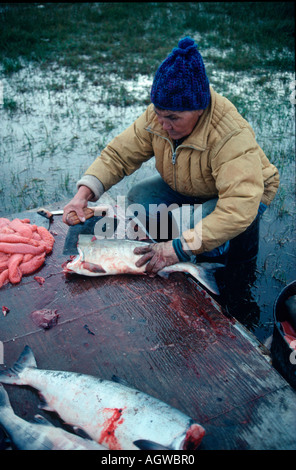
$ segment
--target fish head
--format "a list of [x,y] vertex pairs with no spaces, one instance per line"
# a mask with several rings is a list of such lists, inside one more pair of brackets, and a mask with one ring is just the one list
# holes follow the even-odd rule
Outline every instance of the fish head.
[[68,262],[63,265],[63,272],[66,273],[70,273],[75,272],[79,274],[83,274],[81,273],[83,258],[83,254],[82,250],[78,247],[78,255],[71,257],[71,261]]
[[143,450],[189,450],[187,451],[195,450],[198,448],[205,434],[205,431],[203,427],[196,423],[193,423],[187,430],[187,431],[180,434],[170,443],[166,445],[161,444],[150,440],[144,439],[135,440],[133,443],[138,449]]
[[205,434],[205,431],[203,427],[196,423],[193,423],[189,428],[186,433],[185,438],[182,444],[182,450],[196,450],[199,446]]
[[165,446],[159,443],[150,440],[144,439],[140,439],[133,442],[136,447],[141,450],[196,450],[199,446],[205,434],[205,431],[203,427],[196,423],[193,423],[187,430],[187,431],[176,437],[173,442]]
[[85,254],[83,249],[78,246],[78,254],[69,262],[63,267],[63,273],[76,273],[81,275],[92,276],[96,276],[106,274],[105,269],[99,264],[93,263],[85,260]]

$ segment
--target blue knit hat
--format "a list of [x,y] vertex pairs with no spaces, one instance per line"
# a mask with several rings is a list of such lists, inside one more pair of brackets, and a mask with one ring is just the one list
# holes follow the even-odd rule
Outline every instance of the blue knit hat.
[[151,91],[151,101],[157,108],[177,111],[200,110],[205,109],[208,105],[210,101],[210,94],[209,81],[207,76],[202,58],[193,39],[189,37],[185,37],[179,41],[178,48],[174,48],[165,60],[160,65],[155,75]]

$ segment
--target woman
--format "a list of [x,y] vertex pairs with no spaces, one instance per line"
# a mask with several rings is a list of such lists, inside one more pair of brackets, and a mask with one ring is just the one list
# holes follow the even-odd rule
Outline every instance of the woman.
[[238,245],[246,258],[250,257],[250,244],[255,243],[252,256],[256,255],[259,216],[273,200],[279,184],[278,170],[269,161],[256,141],[254,132],[248,123],[228,100],[214,91],[210,86],[202,58],[193,39],[185,36],[161,64],[155,75],[151,91],[151,105],[131,126],[111,141],[78,182],[78,192],[64,209],[64,222],[67,223],[67,214],[74,209],[80,220],[84,220],[83,208],[87,207],[87,201],[97,201],[105,191],[141,166],[143,162],[154,156],[159,175],[137,185],[129,192],[128,199],[143,205],[148,212],[154,203],[203,204],[202,219],[186,230],[177,238],[136,249],[138,254],[144,255],[138,261],[138,266],[146,264],[146,272],[155,273],[165,266],[194,258],[198,261],[205,259],[215,261],[233,251],[232,246]]

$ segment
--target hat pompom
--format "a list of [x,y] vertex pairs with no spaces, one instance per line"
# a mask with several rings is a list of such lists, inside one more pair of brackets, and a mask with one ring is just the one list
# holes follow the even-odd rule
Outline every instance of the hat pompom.
[[178,56],[183,56],[192,55],[196,54],[197,50],[197,44],[195,44],[195,42],[191,37],[187,36],[180,40],[178,44],[178,47],[175,47],[172,52],[173,56],[177,57]]
[[193,39],[188,36],[179,41],[178,46],[181,49],[187,49],[189,47],[194,45],[195,44]]

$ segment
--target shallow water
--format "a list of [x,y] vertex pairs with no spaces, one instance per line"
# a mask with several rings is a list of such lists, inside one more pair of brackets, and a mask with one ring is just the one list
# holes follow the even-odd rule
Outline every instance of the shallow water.
[[0,200],[3,213],[34,207],[73,193],[75,189],[75,182],[113,136],[129,125],[142,111],[143,107],[137,106],[122,108],[104,104],[104,88],[87,82],[82,73],[74,73],[61,68],[43,71],[29,65],[9,79],[3,79],[4,97],[16,103],[17,109],[12,112],[9,108],[0,110],[1,122],[0,136],[1,140],[0,157],[0,169],[5,178],[5,191],[3,179],[0,188]]
[[[70,199],[75,192],[76,182],[108,142],[129,125],[145,110],[153,76],[140,76],[126,82],[114,74],[109,77],[109,86],[88,80],[82,71],[73,71],[53,65],[45,70],[29,63],[21,70],[2,80],[4,103],[0,108],[0,175],[0,216],[23,210],[45,205],[66,198]],[[212,69],[209,61],[210,81],[216,90],[233,101],[243,115],[253,126],[259,143],[272,162],[279,168],[281,179],[280,189],[272,205],[263,215],[260,231],[260,250],[258,256],[256,270],[245,293],[246,297],[236,305],[236,315],[262,341],[272,334],[273,324],[272,310],[274,301],[284,286],[296,278],[295,259],[295,143],[294,108],[290,100],[293,75],[288,73],[269,74],[263,70],[251,75],[241,72],[231,73]],[[152,159],[109,191],[112,197],[125,194],[133,184],[155,173],[154,160]],[[134,105],[116,106],[110,104],[116,94],[118,99],[126,102],[138,100]]]

